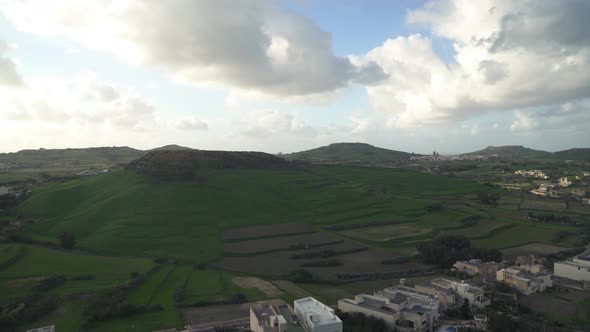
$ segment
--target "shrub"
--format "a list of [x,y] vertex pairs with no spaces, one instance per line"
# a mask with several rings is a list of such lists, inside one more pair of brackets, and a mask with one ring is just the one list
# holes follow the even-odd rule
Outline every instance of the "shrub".
[[302,283],[309,282],[313,281],[313,274],[307,270],[303,269],[293,271],[288,275],[287,279],[293,282],[300,282]]
[[48,277],[41,280],[39,282],[36,286],[33,287],[33,291],[38,292],[47,291],[58,286],[62,284],[66,281],[66,277],[62,275],[55,275]]
[[71,249],[75,247],[76,243],[75,237],[72,233],[65,232],[60,235],[59,240],[60,246],[65,249]]

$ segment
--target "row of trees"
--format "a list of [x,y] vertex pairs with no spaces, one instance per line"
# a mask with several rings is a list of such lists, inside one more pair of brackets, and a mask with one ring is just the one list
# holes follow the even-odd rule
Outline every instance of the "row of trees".
[[416,247],[420,258],[427,264],[433,264],[443,268],[450,268],[457,260],[479,259],[486,261],[493,261],[502,262],[502,255],[500,251],[496,249],[472,248],[469,239],[463,236],[450,235],[448,236],[441,236],[429,241],[423,241],[418,243]]

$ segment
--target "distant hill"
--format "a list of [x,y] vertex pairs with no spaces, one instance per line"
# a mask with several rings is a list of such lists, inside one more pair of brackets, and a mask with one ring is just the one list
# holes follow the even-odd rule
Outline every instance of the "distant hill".
[[544,151],[531,149],[521,146],[489,146],[485,148],[485,149],[465,154],[468,155],[497,156],[501,158],[522,160],[525,159],[534,159],[538,160],[545,159],[555,159],[555,155],[553,153]]
[[566,160],[581,160],[590,161],[590,148],[572,148],[574,149],[563,150],[565,151],[560,151],[553,153],[561,159]]
[[38,167],[49,166],[72,165],[102,164],[109,165],[127,163],[144,155],[144,151],[139,150],[128,147],[98,147],[94,148],[50,149],[27,150],[23,150],[13,153],[0,153],[0,163],[6,163],[17,164],[23,167]]
[[287,161],[283,159],[270,154],[259,152],[242,152],[220,151],[192,150],[161,150],[149,152],[142,157],[129,163],[126,168],[141,174],[160,179],[198,179],[206,174],[206,170],[217,169],[279,169],[290,168],[291,164]]
[[170,144],[172,145],[167,145],[149,150],[146,151],[169,151],[188,150],[193,150],[192,148],[181,146],[174,144]]
[[191,148],[175,145],[168,145],[145,151],[128,147],[103,147],[81,148],[53,149],[29,149],[11,153],[0,153],[0,164],[18,165],[18,167],[29,168],[72,166],[88,166],[95,165],[110,166],[126,164],[145,155],[148,151],[179,151],[192,150]]
[[288,160],[305,160],[311,162],[380,162],[404,160],[408,160],[412,155],[410,153],[380,148],[364,143],[336,143],[310,150],[281,155],[280,156]]

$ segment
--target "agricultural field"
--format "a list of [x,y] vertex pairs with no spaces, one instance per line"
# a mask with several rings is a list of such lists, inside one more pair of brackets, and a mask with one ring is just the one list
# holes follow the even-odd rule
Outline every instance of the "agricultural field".
[[527,243],[533,242],[552,243],[556,233],[560,231],[575,232],[576,228],[571,226],[544,225],[524,224],[517,224],[513,227],[501,229],[486,237],[473,241],[475,246],[485,248],[501,248],[512,247]]
[[[84,303],[75,299],[81,294],[85,294],[124,283],[128,280],[132,272],[147,273],[155,266],[150,259],[138,258],[110,257],[68,252],[30,245],[18,244],[0,244],[0,250],[3,254],[11,253],[12,257],[17,257],[8,264],[4,264],[0,270],[0,298],[2,302],[15,300],[31,293],[33,287],[37,286],[42,279],[54,275],[64,275],[67,281],[48,292],[58,297],[60,306],[58,311],[43,320],[44,322],[56,324],[57,328],[67,331],[75,331],[80,327],[82,310]],[[90,276],[93,278],[83,278],[83,276]]]
[[[190,315],[194,320],[212,304],[224,306],[238,297],[246,302],[278,297],[288,302],[303,294],[310,294],[333,304],[340,297],[394,285],[401,277],[415,283],[440,272],[414,258],[417,243],[441,235],[460,235],[469,238],[475,247],[502,249],[507,257],[519,253],[550,253],[573,246],[578,239],[577,227],[529,222],[520,205],[538,204],[508,192],[455,178],[397,169],[316,165],[293,169],[210,169],[203,184],[192,181],[160,181],[146,178],[128,170],[119,170],[105,175],[35,188],[31,197],[17,207],[16,214],[25,225],[18,233],[38,244],[0,244],[0,298],[4,301],[27,295],[40,279],[55,274],[65,274],[69,280],[50,292],[60,298],[60,309],[39,321],[39,325],[57,322],[59,331],[78,331],[86,295],[125,283],[135,271],[146,277],[143,282],[126,293],[125,301],[136,306],[161,305],[161,310],[95,323],[95,331],[146,331],[182,326]],[[49,249],[63,231],[72,233],[78,242],[75,251]],[[288,281],[289,273],[300,269],[310,270],[314,279],[312,283]],[[483,204],[476,198],[479,192],[497,192],[503,195],[498,205]],[[93,274],[93,280],[71,280],[82,274]],[[559,243],[553,242],[558,232],[568,233]]]
[[527,210],[547,211],[560,212],[565,210],[566,206],[565,202],[555,199],[536,199],[528,198],[524,199],[520,206],[520,209]]
[[[222,259],[214,264],[217,268],[245,273],[259,275],[271,278],[278,278],[285,277],[289,272],[303,268],[310,271],[321,280],[338,281],[341,274],[376,273],[385,273],[409,271],[417,272],[431,269],[430,266],[414,262],[391,264],[386,262],[398,257],[386,249],[372,248],[348,239],[341,238],[324,231],[301,236],[284,236],[280,234],[273,238],[266,237],[258,240],[250,240],[226,243],[224,247],[231,251]],[[319,262],[332,262],[324,266],[314,266]]]
[[239,254],[241,255],[257,253],[262,253],[270,251],[282,251],[289,250],[290,247],[296,247],[300,246],[307,247],[323,247],[332,244],[336,244],[344,240],[332,235],[323,232],[314,233],[301,235],[286,235],[288,236],[279,235],[275,237],[266,237],[262,239],[252,240],[233,241],[224,243],[224,251],[227,253]]
[[[19,207],[17,213],[44,221],[28,224],[24,229],[24,233],[32,236],[34,240],[54,241],[61,232],[67,231],[76,234],[80,247],[87,251],[111,255],[125,254],[150,257],[167,257],[195,263],[212,261],[221,257],[224,249],[220,240],[223,230],[246,225],[263,225],[293,223],[322,225],[347,222],[363,222],[401,217],[418,217],[424,214],[424,207],[431,202],[416,196],[425,195],[467,193],[484,189],[480,185],[459,180],[402,170],[333,166],[314,166],[308,170],[210,170],[208,182],[201,185],[191,182],[169,182],[153,183],[129,171],[119,171],[88,179],[73,181],[35,189],[32,196]],[[317,182],[326,181],[326,186],[317,187]]]

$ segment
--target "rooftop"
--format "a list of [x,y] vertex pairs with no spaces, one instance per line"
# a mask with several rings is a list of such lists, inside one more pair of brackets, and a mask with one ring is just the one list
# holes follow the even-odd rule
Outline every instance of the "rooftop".
[[316,326],[341,322],[341,320],[334,314],[334,310],[313,298],[314,297],[309,297],[300,299],[294,301],[295,306],[298,306],[306,315],[311,316],[310,319]]
[[42,327],[29,330],[26,332],[54,332],[55,330],[55,326],[53,325],[50,326]]
[[276,315],[276,311],[274,309],[270,304],[264,303],[262,304],[258,304],[251,306],[251,308],[259,323],[259,324],[270,325],[270,320],[268,319],[272,316]]

